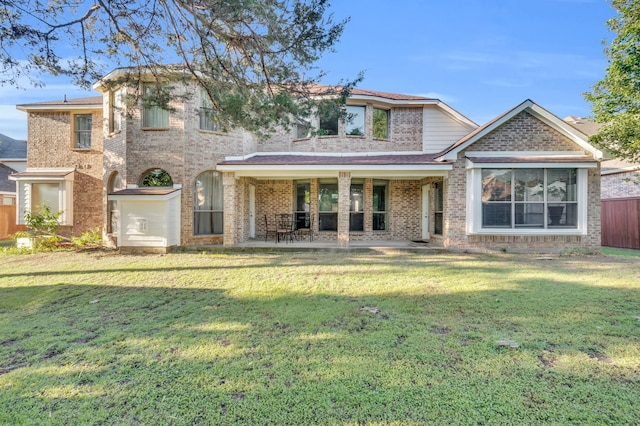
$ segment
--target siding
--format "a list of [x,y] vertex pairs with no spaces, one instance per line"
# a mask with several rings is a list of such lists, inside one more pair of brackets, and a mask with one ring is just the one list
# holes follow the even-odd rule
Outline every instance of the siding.
[[472,129],[463,125],[449,116],[439,109],[432,107],[425,107],[423,110],[423,152],[428,153],[436,153],[441,151],[448,147],[458,140],[469,133]]

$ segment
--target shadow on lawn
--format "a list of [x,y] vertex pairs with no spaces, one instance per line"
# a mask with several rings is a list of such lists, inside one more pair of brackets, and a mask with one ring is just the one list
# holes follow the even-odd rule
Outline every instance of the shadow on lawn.
[[[96,424],[112,423],[321,424],[381,422],[490,423],[512,418],[536,422],[627,423],[640,419],[636,402],[640,397],[640,380],[633,368],[604,355],[610,349],[638,349],[638,327],[631,314],[638,306],[637,290],[586,287],[570,281],[571,273],[561,273],[558,280],[512,279],[513,288],[451,293],[426,288],[422,293],[359,294],[355,287],[344,294],[329,292],[268,294],[268,290],[255,296],[232,296],[225,288],[171,288],[169,282],[160,287],[65,284],[3,288],[0,312],[3,323],[0,344],[0,405],[7,410],[0,414],[1,423]],[[134,272],[165,272],[207,270],[205,266],[134,268]],[[457,267],[459,273],[496,274],[500,268]],[[495,345],[496,338],[514,339],[521,346],[515,350]],[[122,269],[76,270],[70,274],[106,273]],[[251,268],[271,267],[284,260],[268,260]],[[70,272],[38,272],[23,275],[64,275]],[[424,268],[425,274],[438,272],[418,264],[401,268]],[[365,277],[368,272],[365,264],[357,273]],[[575,357],[583,366],[568,364]],[[339,273],[325,280],[339,280]],[[230,264],[225,269],[244,268]]]

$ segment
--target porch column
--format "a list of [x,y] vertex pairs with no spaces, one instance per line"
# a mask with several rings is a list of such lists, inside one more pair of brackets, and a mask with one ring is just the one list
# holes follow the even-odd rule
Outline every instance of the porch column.
[[351,176],[350,172],[339,172],[338,183],[338,224],[337,241],[338,247],[348,247],[349,245],[350,208],[350,190]]
[[235,172],[223,172],[224,210],[223,221],[224,223],[223,246],[233,246],[237,244],[238,214],[238,202],[237,187]]

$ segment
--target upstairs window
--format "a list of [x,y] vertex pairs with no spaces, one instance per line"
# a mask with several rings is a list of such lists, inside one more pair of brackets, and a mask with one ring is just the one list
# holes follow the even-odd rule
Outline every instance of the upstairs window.
[[78,114],[74,116],[74,147],[77,149],[91,149],[91,140],[92,118],[92,114]]
[[199,127],[201,130],[212,131],[216,132],[221,131],[221,128],[216,111],[213,109],[213,105],[208,93],[204,88],[200,88],[200,106],[199,113],[200,123]]
[[361,136],[365,136],[365,113],[366,109],[365,106],[347,106],[346,109],[345,132],[348,135]]
[[115,133],[121,131],[121,124],[122,102],[121,96],[120,92],[116,91],[110,91],[109,94],[109,133]]
[[158,105],[159,98],[168,97],[167,90],[155,84],[144,84],[143,89],[143,128],[154,129],[165,129],[169,128],[169,113],[167,109],[165,109]]
[[381,139],[389,139],[389,134],[390,112],[391,111],[377,108],[373,108],[373,137]]
[[311,135],[311,126],[309,122],[303,120],[299,120],[296,124],[296,138],[298,139],[302,139],[309,138]]
[[334,135],[338,135],[338,131],[339,111],[337,107],[331,103],[327,105],[320,105],[318,109],[319,121],[319,135],[324,136]]

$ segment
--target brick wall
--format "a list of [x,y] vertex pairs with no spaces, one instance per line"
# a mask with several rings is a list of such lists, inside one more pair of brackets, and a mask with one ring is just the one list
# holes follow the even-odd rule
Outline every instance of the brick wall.
[[636,171],[634,171],[604,175],[601,178],[601,195],[602,199],[628,198],[633,197],[640,197],[640,172]]
[[83,114],[92,113],[92,122],[91,149],[75,149],[73,145],[72,118],[72,112],[30,112],[28,116],[28,134],[27,157],[28,168],[76,168],[73,186],[73,225],[69,227],[64,227],[61,233],[68,236],[78,236],[90,229],[103,226],[103,204],[102,185],[103,175],[102,166],[103,136],[102,128],[103,124],[102,111],[82,111]]
[[[473,249],[533,251],[552,251],[578,249],[597,249],[600,245],[600,168],[588,170],[588,231],[586,236],[520,236],[498,235],[466,235],[466,180],[467,176],[465,155],[462,151],[445,181],[445,232],[444,243],[447,247],[459,249]],[[522,112],[504,125],[482,138],[467,149],[471,151],[577,151],[581,149],[567,138],[526,112]]]

